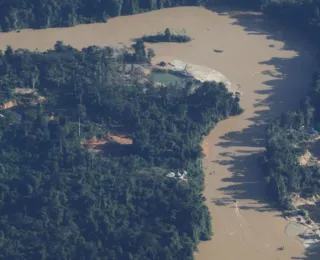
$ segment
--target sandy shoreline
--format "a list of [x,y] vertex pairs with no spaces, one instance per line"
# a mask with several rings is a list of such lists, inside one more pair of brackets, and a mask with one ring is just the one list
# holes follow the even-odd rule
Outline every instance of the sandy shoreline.
[[[301,96],[305,95],[312,71],[312,54],[308,51],[309,45],[292,32],[283,29],[271,22],[265,22],[261,14],[228,10],[218,10],[214,12],[196,7],[185,7],[161,10],[143,14],[112,19],[108,23],[100,24],[81,25],[71,28],[62,28],[42,30],[24,30],[20,32],[0,33],[0,49],[10,44],[14,48],[24,48],[44,50],[52,47],[56,41],[60,40],[77,48],[81,48],[90,45],[113,45],[121,42],[127,45],[132,44],[131,39],[154,33],[167,28],[186,28],[193,41],[185,44],[162,43],[147,45],[154,49],[158,58],[173,57],[186,62],[217,69],[235,84],[240,84],[245,94],[241,100],[241,106],[246,110],[242,115],[220,122],[204,141],[207,156],[203,161],[206,176],[204,193],[212,218],[214,237],[209,241],[201,243],[195,256],[197,260],[228,259],[265,260],[278,259],[285,260],[304,256],[304,248],[296,238],[286,235],[285,229],[289,222],[281,217],[281,212],[274,210],[266,202],[261,181],[261,169],[257,161],[263,149],[264,128],[263,124],[269,119],[278,116],[280,112],[296,107]],[[223,54],[214,52],[214,49],[223,50]],[[286,249],[282,251],[277,250],[282,246]],[[237,205],[231,202],[237,199]]]

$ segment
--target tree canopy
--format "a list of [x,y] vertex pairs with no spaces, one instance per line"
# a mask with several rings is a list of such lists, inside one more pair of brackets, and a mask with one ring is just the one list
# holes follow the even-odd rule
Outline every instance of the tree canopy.
[[31,1],[25,0],[18,0],[14,1],[0,0],[0,31],[8,31],[31,27],[37,29],[41,28],[56,27],[73,26],[80,23],[105,22],[108,18],[123,15],[130,15],[142,12],[169,7],[189,5],[202,5],[206,3],[206,0],[109,0],[105,1],[97,0],[52,0],[54,1],[38,0]]
[[[279,201],[281,205],[291,208],[291,197],[292,193],[297,193],[303,196],[309,197],[313,195],[320,194],[320,169],[317,163],[299,161],[303,156],[311,147],[317,143],[314,137],[315,130],[319,130],[320,122],[320,108],[319,104],[320,96],[320,73],[319,64],[316,64],[314,75],[311,88],[309,95],[301,100],[300,108],[296,111],[290,111],[284,114],[275,122],[268,126],[267,131],[266,153],[265,157],[266,169],[266,179],[270,196]],[[320,19],[319,12],[320,5],[319,1],[313,0],[307,1],[274,0],[267,1],[263,7],[264,12],[282,22],[302,32],[313,40],[317,44],[319,44],[319,23]],[[316,153],[310,158],[318,159]]]
[[[1,99],[3,103],[10,101],[17,105],[5,110],[0,110],[0,242],[0,258],[5,259],[152,259],[192,259],[194,251],[200,240],[210,239],[211,233],[210,216],[202,195],[203,177],[201,162],[202,151],[200,145],[201,139],[219,120],[242,112],[238,103],[222,84],[206,82],[192,90],[192,83],[155,88],[150,82],[140,83],[134,80],[122,83],[123,74],[118,71],[121,66],[145,62],[146,54],[143,43],[137,43],[133,54],[120,61],[111,48],[91,46],[79,51],[58,41],[53,49],[43,53],[24,50],[13,50],[10,46],[0,56],[0,73]],[[105,141],[98,152],[86,149],[83,144],[84,140],[89,140],[93,137]],[[188,182],[166,177],[167,172],[188,171]],[[132,144],[121,144],[106,138],[110,135],[124,135],[132,140]]]
[[[208,239],[212,236],[210,216],[202,195],[203,177],[201,161],[202,151],[200,145],[203,136],[222,119],[241,113],[238,101],[219,83],[204,83],[194,89],[193,82],[155,88],[151,82],[139,82],[139,76],[135,70],[135,65],[149,63],[154,54],[151,50],[146,51],[143,41],[137,41],[133,46],[134,52],[124,52],[121,57],[117,57],[114,49],[91,46],[80,51],[57,41],[54,49],[42,53],[25,50],[14,50],[9,46],[4,52],[0,52],[0,100],[1,108],[10,108],[0,110],[0,259],[9,259],[173,259],[190,260],[199,241]],[[320,69],[314,75],[312,92],[296,112],[288,112],[267,128],[267,135],[265,159],[268,194],[285,206],[290,206],[290,194],[295,191],[307,196],[320,193],[320,171],[318,165],[300,165],[298,159],[305,151],[299,144],[310,140],[310,134],[303,129],[318,129],[320,117],[319,96]],[[29,27],[42,28],[106,21],[110,17],[125,15],[171,6],[218,3],[239,4],[236,0],[215,1],[183,0],[128,0],[92,1],[82,0],[28,1],[20,0],[14,1],[0,0],[0,31],[10,31]],[[249,0],[240,2],[243,6],[256,7],[261,5],[265,13],[303,31],[317,40],[319,23],[319,0],[273,0],[269,1]],[[166,173],[188,171],[188,182],[182,182],[174,178],[167,178]],[[102,143],[95,151],[86,148],[84,142],[95,138]],[[110,140],[112,135],[125,137],[133,141],[129,145]],[[123,73],[129,68],[130,77]]]

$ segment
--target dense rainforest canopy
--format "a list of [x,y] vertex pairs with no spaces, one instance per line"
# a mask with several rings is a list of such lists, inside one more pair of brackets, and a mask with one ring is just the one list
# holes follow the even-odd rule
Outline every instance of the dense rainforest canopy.
[[123,15],[130,15],[142,12],[168,7],[191,5],[202,5],[206,3],[206,0],[103,0],[55,0],[51,1],[43,0],[35,0],[31,1],[25,0],[17,0],[13,1],[9,0],[0,0],[0,31],[7,31],[29,27],[38,28],[72,26],[80,23],[101,22],[105,22],[108,18]]
[[278,201],[283,206],[288,209],[292,208],[291,198],[292,193],[296,193],[306,197],[310,197],[320,193],[320,168],[318,164],[311,161],[307,162],[309,155],[305,160],[301,160],[309,147],[316,144],[314,138],[316,137],[313,130],[315,121],[315,117],[319,117],[320,111],[318,110],[315,111],[312,105],[313,100],[306,98],[301,103],[299,111],[285,113],[275,122],[267,127],[266,156],[265,154],[266,174],[266,179],[268,186],[268,193],[270,197]]
[[121,15],[129,15],[164,8],[182,6],[197,6],[230,5],[258,10],[260,9],[267,14],[272,16],[294,27],[305,30],[311,34],[309,36],[318,37],[320,13],[319,9],[320,5],[319,0],[245,0],[241,1],[235,0],[103,0],[55,0],[51,1],[43,0],[36,0],[32,1],[24,0],[0,0],[0,30],[5,32],[25,28],[33,28],[38,29],[42,28],[72,26],[82,23],[102,22],[106,22],[109,18]]
[[[127,259],[191,259],[198,242],[211,236],[210,217],[201,194],[203,183],[200,140],[219,120],[241,112],[238,103],[221,84],[205,83],[195,89],[193,83],[155,88],[151,83],[141,83],[135,75],[134,65],[149,62],[153,55],[145,50],[142,40],[134,45],[134,54],[126,53],[119,59],[112,49],[92,46],[79,51],[58,41],[53,50],[42,53],[8,48],[0,56],[0,104],[12,104],[10,109],[0,111],[0,259]],[[245,1],[227,0],[182,0],[178,1],[168,0],[84,0],[52,1],[0,0],[0,31],[10,31],[29,27],[40,28],[74,25],[80,23],[101,22],[118,15],[127,15],[171,6],[209,4],[232,4],[254,8],[261,7],[264,12],[303,31],[317,40],[319,21],[319,0],[249,0]],[[320,73],[316,71],[311,98],[302,101],[300,110],[285,114],[267,129],[266,178],[270,194],[282,204],[288,206],[290,192],[301,192],[306,195],[319,193],[320,169],[316,166],[300,166],[296,159],[305,151],[294,144],[309,140],[310,134],[300,131],[301,127],[309,128],[316,127],[320,119],[319,94]],[[108,140],[96,152],[84,148],[84,140],[96,139],[105,140],[108,135],[124,135],[132,140],[132,144],[123,145]],[[188,183],[164,177],[168,171],[188,171]],[[130,66],[130,80],[126,80],[121,71]],[[17,90],[23,88],[30,90],[27,94]]]
[[[134,44],[134,54],[124,53],[123,57],[116,56],[112,49],[92,46],[79,51],[58,41],[54,49],[43,53],[24,50],[13,50],[10,46],[0,56],[0,73],[1,101],[4,105],[10,101],[16,105],[0,112],[0,259],[135,259],[139,260],[162,259],[183,260],[192,259],[198,241],[211,237],[211,220],[202,195],[203,178],[200,159],[202,152],[199,141],[219,120],[241,112],[238,103],[222,84],[205,83],[195,88],[193,83],[163,87],[155,87],[150,83],[140,83],[132,77],[126,83],[119,80],[125,76],[120,70],[124,65],[135,66],[149,61],[143,43]],[[82,142],[93,137],[104,140],[111,135],[124,135],[132,140],[132,144],[121,144],[109,141],[99,148],[100,152],[85,149]],[[165,177],[169,171],[188,171],[188,181],[183,182]]]
[[[130,15],[153,10],[164,8],[182,6],[209,6],[217,4],[228,5],[232,5],[259,10],[261,6],[265,7],[270,5],[273,13],[282,12],[282,2],[289,3],[298,1],[247,0],[240,1],[238,0],[54,0],[50,1],[44,0],[35,0],[31,1],[25,0],[0,0],[0,30],[5,32],[13,30],[17,30],[25,28],[33,28],[38,29],[43,28],[72,26],[83,23],[102,22],[107,22],[108,18],[124,15]],[[304,3],[316,2],[317,1],[300,1]],[[289,16],[292,13],[290,8],[290,12],[285,15]],[[276,8],[274,8],[274,3],[277,3]]]
[[[312,162],[304,163],[298,162],[301,157],[313,147],[317,145],[314,129],[320,131],[320,108],[319,104],[320,96],[320,72],[319,68],[315,68],[314,77],[312,82],[312,86],[304,86],[307,88],[311,88],[309,96],[301,101],[300,108],[296,111],[291,111],[284,114],[274,123],[268,126],[267,130],[266,153],[265,161],[266,165],[266,178],[268,185],[268,190],[269,194],[287,208],[291,208],[291,197],[292,193],[297,193],[303,196],[309,197],[313,195],[320,194],[320,169],[318,164]],[[296,28],[305,34],[309,38],[319,45],[320,5],[320,1],[313,0],[295,1],[279,1],[268,1],[264,7],[264,11],[271,16],[287,24]],[[318,157],[314,153],[313,157]]]

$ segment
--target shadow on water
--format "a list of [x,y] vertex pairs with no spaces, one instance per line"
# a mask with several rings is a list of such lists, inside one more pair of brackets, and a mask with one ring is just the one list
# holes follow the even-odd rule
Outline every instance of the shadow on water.
[[[254,204],[244,206],[238,205],[243,210],[251,209],[259,211],[274,211],[275,205],[267,201],[265,185],[263,179],[263,171],[261,161],[265,139],[265,128],[267,123],[279,116],[281,112],[298,108],[300,99],[306,95],[309,88],[312,74],[312,54],[313,46],[308,42],[302,40],[298,33],[275,24],[273,21],[269,21],[266,17],[252,13],[248,13],[220,8],[212,8],[213,12],[217,12],[218,14],[228,16],[234,20],[233,25],[240,26],[250,35],[264,35],[267,39],[284,42],[284,44],[280,51],[293,51],[298,54],[291,58],[273,57],[268,60],[260,61],[258,65],[269,65],[275,69],[272,71],[262,71],[261,74],[266,74],[272,78],[262,83],[267,86],[267,90],[258,90],[254,93],[263,96],[263,98],[254,100],[254,109],[256,110],[253,117],[245,118],[245,114],[241,116],[250,122],[249,126],[241,131],[235,132],[229,132],[224,135],[219,137],[220,141],[217,145],[223,148],[234,147],[234,153],[219,153],[221,159],[212,162],[222,165],[227,166],[229,171],[233,174],[231,178],[225,178],[220,181],[227,182],[228,186],[218,189],[225,194],[225,198],[215,199],[210,200],[218,206],[232,205],[232,201],[245,199],[254,200]],[[305,258],[300,258],[310,260],[319,259],[319,255],[315,256],[314,248],[306,251]],[[276,48],[271,43],[270,48]],[[305,76],[305,80],[300,78]]]
[[[230,170],[233,174],[233,179],[223,180],[221,181],[233,182],[236,184],[220,189],[230,196],[232,194],[235,199],[253,199],[258,201],[265,202],[265,194],[260,185],[256,185],[253,183],[261,181],[261,167],[260,160],[265,141],[265,128],[267,123],[279,116],[281,112],[298,108],[300,99],[306,95],[309,88],[312,73],[311,56],[307,51],[309,44],[302,41],[298,34],[277,25],[272,21],[268,21],[266,17],[252,13],[245,13],[218,8],[215,12],[224,15],[228,14],[234,20],[233,24],[240,26],[249,34],[255,34],[264,35],[267,39],[284,42],[283,51],[293,51],[298,54],[291,58],[272,57],[269,60],[261,61],[257,64],[268,65],[274,68],[274,71],[265,70],[260,73],[265,74],[272,78],[262,83],[269,88],[266,90],[256,90],[255,93],[264,97],[263,99],[255,100],[253,105],[255,108],[254,116],[249,117],[244,119],[250,122],[250,125],[240,131],[233,131],[219,137],[220,141],[217,145],[223,148],[232,147],[236,147],[235,154],[229,154],[227,153],[219,154],[224,158],[213,162],[223,165],[228,165]],[[301,80],[301,75],[308,75],[305,79]],[[255,189],[248,188],[251,186],[259,186]],[[306,45],[305,50],[301,47],[303,43]],[[251,174],[255,172],[258,174]]]
[[303,257],[293,257],[290,259],[295,260],[319,260],[320,250],[320,246],[316,246],[318,247],[313,247],[306,249],[305,256]]

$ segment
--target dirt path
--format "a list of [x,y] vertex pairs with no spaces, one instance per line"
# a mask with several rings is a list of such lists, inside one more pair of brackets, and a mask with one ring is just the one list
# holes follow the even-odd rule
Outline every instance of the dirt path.
[[[229,11],[212,12],[201,8],[188,7],[169,9],[128,17],[115,18],[104,24],[83,25],[72,28],[53,29],[34,31],[29,30],[0,34],[0,49],[10,44],[15,48],[26,48],[43,50],[52,47],[58,39],[79,48],[90,45],[104,45],[122,43],[128,44],[132,38],[160,31],[167,27],[179,29],[185,28],[195,41],[185,44],[160,44],[152,45],[159,59],[166,56],[209,67],[220,71],[234,83],[241,85],[241,90],[244,94],[241,103],[246,112],[240,116],[221,122],[205,139],[207,155],[203,162],[206,174],[204,195],[207,199],[207,204],[213,217],[213,230],[215,234],[211,241],[201,243],[195,256],[197,260],[258,260],[290,259],[294,257],[302,257],[304,248],[294,238],[286,236],[284,231],[287,221],[278,216],[280,212],[272,211],[264,200],[263,185],[259,180],[261,172],[257,160],[263,146],[264,122],[283,111],[296,106],[300,97],[306,92],[306,87],[311,77],[312,55],[307,51],[310,46],[298,39],[296,35],[273,24],[265,22],[260,14]],[[276,250],[284,245],[285,251]],[[214,49],[224,50],[218,54]]]

